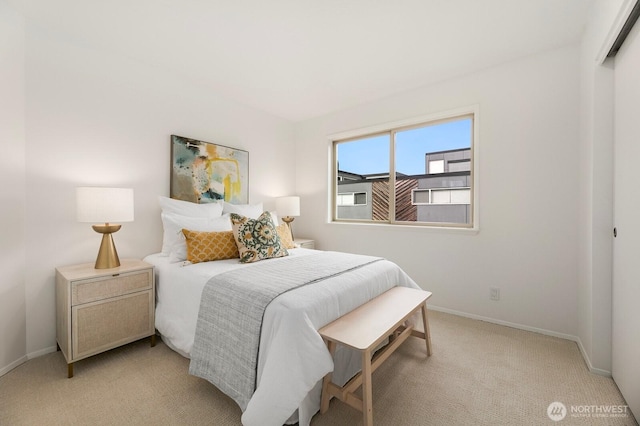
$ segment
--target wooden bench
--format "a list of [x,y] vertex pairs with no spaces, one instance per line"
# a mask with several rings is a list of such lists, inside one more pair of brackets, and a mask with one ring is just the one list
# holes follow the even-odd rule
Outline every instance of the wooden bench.
[[[362,352],[362,370],[342,387],[333,383],[331,371],[323,379],[321,403],[321,413],[326,413],[330,399],[334,396],[351,406],[363,412],[364,425],[369,426],[373,425],[371,374],[411,335],[424,339],[428,357],[432,352],[426,305],[426,300],[431,296],[431,292],[405,287],[394,287],[352,311],[320,329],[319,332],[327,344],[330,353],[333,358],[337,344],[345,345]],[[404,323],[419,310],[421,310],[424,333],[411,326]],[[374,350],[389,337],[389,343],[372,357]],[[362,385],[362,399],[353,393]]]

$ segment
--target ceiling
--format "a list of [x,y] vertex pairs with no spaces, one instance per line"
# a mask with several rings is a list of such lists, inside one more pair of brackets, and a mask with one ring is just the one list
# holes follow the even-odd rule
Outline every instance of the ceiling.
[[31,24],[61,33],[64,38],[85,46],[125,56],[178,73],[225,96],[295,122],[319,116],[456,76],[579,41],[593,0],[125,0],[5,0],[15,9],[21,12]]

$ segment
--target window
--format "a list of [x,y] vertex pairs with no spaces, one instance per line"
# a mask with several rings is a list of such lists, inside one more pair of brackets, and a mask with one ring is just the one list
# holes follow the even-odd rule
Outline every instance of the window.
[[367,194],[364,192],[360,192],[358,193],[339,193],[337,199],[337,206],[346,206],[367,205]]
[[416,205],[439,204],[470,204],[471,200],[470,195],[470,188],[458,188],[452,189],[435,188],[431,189],[416,189],[412,190],[412,204]]
[[456,113],[443,114],[433,119],[414,120],[383,128],[376,128],[371,131],[353,132],[333,137],[333,204],[332,220],[337,221],[352,221],[409,225],[417,224],[474,228],[474,193],[477,183],[474,178],[473,153],[477,146],[474,142],[476,108],[467,108]]
[[464,171],[471,171],[471,166],[470,161],[471,160],[468,159],[464,160],[455,160],[449,161],[448,166],[449,166],[448,170],[449,172]]
[[429,174],[433,174],[444,173],[444,160],[430,160],[428,164],[428,172]]

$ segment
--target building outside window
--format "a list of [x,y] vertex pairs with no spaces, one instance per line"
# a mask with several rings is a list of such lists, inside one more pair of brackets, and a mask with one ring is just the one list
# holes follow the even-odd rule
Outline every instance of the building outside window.
[[361,221],[379,223],[464,227],[473,227],[474,179],[473,173],[474,131],[474,112],[391,129],[369,135],[333,140],[334,165],[334,221]]

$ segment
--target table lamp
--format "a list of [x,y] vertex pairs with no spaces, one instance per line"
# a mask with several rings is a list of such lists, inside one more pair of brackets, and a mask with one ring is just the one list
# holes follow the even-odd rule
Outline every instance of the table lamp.
[[293,233],[291,223],[294,219],[294,217],[300,216],[300,198],[297,196],[289,196],[285,197],[281,197],[276,199],[276,211],[278,215],[279,215],[283,222],[287,223],[290,230],[292,239],[293,239]]
[[95,265],[95,269],[105,269],[119,267],[120,263],[113,239],[111,234],[121,229],[121,224],[112,224],[116,222],[130,222],[134,220],[134,202],[133,189],[129,188],[76,187],[77,215],[78,222],[95,223],[92,227],[95,231],[103,235]]

